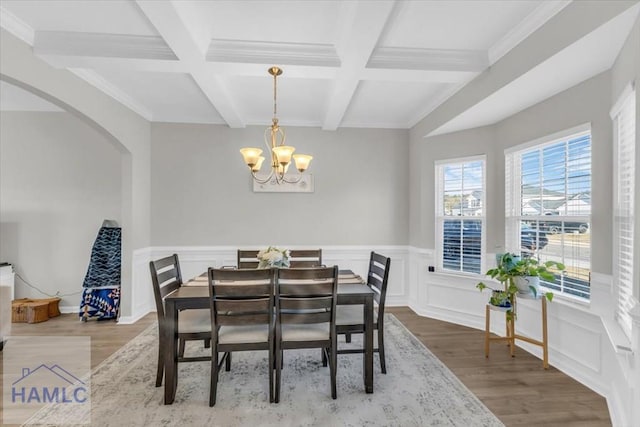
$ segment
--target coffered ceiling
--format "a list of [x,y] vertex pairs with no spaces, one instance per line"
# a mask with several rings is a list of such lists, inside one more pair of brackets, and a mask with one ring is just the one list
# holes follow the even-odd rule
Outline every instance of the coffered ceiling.
[[317,126],[330,131],[342,127],[410,128],[439,105],[566,6],[568,1],[232,1],[207,1],[43,0],[3,0],[0,4],[1,27],[33,46],[33,53],[57,68],[66,68],[151,121],[226,124],[233,128],[269,124],[272,113],[272,79],[266,68],[276,64],[285,70],[278,82],[278,115],[283,125]]

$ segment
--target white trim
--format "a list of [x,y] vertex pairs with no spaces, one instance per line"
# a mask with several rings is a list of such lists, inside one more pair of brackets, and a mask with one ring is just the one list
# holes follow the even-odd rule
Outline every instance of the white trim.
[[630,96],[635,93],[635,81],[631,81],[627,83],[618,97],[616,102],[612,107],[609,114],[612,120],[614,120],[616,116],[620,113],[625,103]]
[[153,121],[153,115],[150,111],[127,94],[109,82],[94,70],[75,68],[69,68],[68,70],[91,85],[98,89],[149,121]]
[[5,8],[0,5],[0,27],[4,28],[8,32],[33,47],[35,38],[35,31],[26,23]]
[[35,55],[55,55],[78,56],[124,58],[130,58],[160,60],[179,60],[161,37],[157,36],[114,34],[58,31],[39,31],[35,33],[34,50]]
[[464,71],[479,72],[484,70],[489,66],[489,62],[487,52],[482,50],[436,49],[414,48],[384,47],[378,47],[373,52],[367,64],[368,68],[424,70]]
[[259,64],[270,63],[293,65],[301,65],[335,67],[339,67],[341,62],[334,46],[329,44],[296,43],[282,42],[232,40],[231,40],[212,39],[206,53],[206,60],[211,62],[254,63]]
[[569,0],[559,0],[555,1],[547,1],[543,2],[505,35],[488,49],[488,53],[489,63],[492,65],[527,38],[558,13],[572,2]]
[[519,152],[535,146],[543,146],[550,145],[564,139],[569,139],[580,134],[591,131],[591,123],[589,122],[577,126],[531,140],[508,148],[504,150],[505,155]]

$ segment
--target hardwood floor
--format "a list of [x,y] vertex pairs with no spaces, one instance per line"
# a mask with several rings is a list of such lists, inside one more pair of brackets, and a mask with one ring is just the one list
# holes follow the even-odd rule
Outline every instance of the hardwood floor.
[[484,358],[484,331],[465,327],[419,316],[407,307],[390,307],[386,310],[393,314],[419,339],[507,426],[611,426],[606,399],[551,366],[548,370],[543,370],[541,360],[516,347],[516,357],[511,358],[505,343],[492,343],[490,358]]
[[[491,358],[485,359],[483,351],[483,331],[418,316],[410,309],[403,307],[391,307],[387,310],[393,314],[444,363],[448,366],[461,381],[507,426],[611,426],[606,400],[591,390],[552,367],[548,370],[542,369],[540,360],[521,349],[516,349],[516,358],[511,358],[505,345],[500,343],[492,343]],[[92,337],[92,367],[96,366],[156,320],[155,313],[151,313],[133,325],[119,325],[114,321],[80,323],[76,315],[64,315],[39,324],[12,324],[12,335],[88,335]]]

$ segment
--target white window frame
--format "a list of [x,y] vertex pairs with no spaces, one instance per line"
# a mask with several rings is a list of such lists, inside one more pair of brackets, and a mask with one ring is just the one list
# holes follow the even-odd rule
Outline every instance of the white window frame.
[[633,83],[630,83],[623,91],[610,113],[613,123],[614,159],[614,173],[613,264],[615,315],[616,320],[627,337],[631,340],[632,330],[632,320],[630,311],[637,302],[640,291],[634,285],[637,281],[638,270],[635,266],[634,257],[638,257],[634,252],[635,232],[634,226],[635,220],[635,191],[637,167],[636,162],[637,138],[638,132],[636,95]]
[[[478,276],[483,275],[486,270],[486,221],[487,215],[486,192],[486,176],[487,162],[486,155],[476,155],[467,157],[441,160],[435,161],[435,226],[437,271],[441,273],[460,275]],[[444,201],[443,202],[444,195],[443,174],[445,166],[475,162],[480,161],[482,166],[482,216],[446,216],[443,209]],[[480,273],[477,273],[445,269],[443,265],[443,256],[442,245],[444,241],[443,229],[444,221],[448,219],[460,219],[477,220],[481,221]]]
[[[541,150],[547,147],[588,133],[592,136],[590,123],[587,123],[511,147],[505,150],[505,230],[506,250],[510,252],[519,253],[521,249],[521,236],[520,225],[522,221],[548,221],[550,217],[543,215],[522,215],[521,190],[520,184],[522,171],[519,159],[522,154],[531,150]],[[559,221],[572,222],[586,222],[591,225],[591,214],[589,215],[561,215],[552,219]],[[553,289],[549,289],[553,292],[568,298],[583,301],[589,301],[591,297],[585,298]],[[589,263],[589,276],[591,276],[592,261],[590,256]],[[590,254],[594,242],[590,241]],[[591,163],[591,180],[592,176],[593,163]]]

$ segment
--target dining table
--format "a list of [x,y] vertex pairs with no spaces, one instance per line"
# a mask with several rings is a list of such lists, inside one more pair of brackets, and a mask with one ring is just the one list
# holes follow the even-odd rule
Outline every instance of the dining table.
[[[208,286],[208,273],[206,272],[189,281],[165,297],[165,320],[163,342],[168,343],[164,347],[165,378],[164,397],[164,404],[168,405],[174,403],[178,382],[178,311],[192,309],[205,309],[210,308],[210,296]],[[363,377],[365,393],[373,393],[374,389],[373,378],[373,359],[374,347],[373,343],[374,315],[374,292],[364,281],[361,277],[355,274],[350,270],[339,270],[337,296],[336,305],[363,305],[364,330]]]

